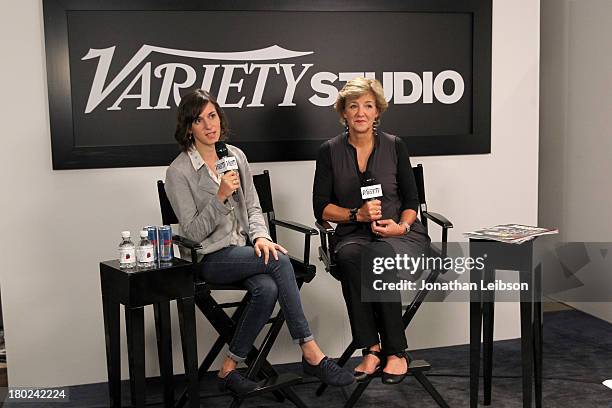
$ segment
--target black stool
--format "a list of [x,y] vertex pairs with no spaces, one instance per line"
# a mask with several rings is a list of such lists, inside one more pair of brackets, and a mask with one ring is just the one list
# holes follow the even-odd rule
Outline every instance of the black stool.
[[527,284],[528,289],[520,292],[522,376],[523,407],[532,407],[533,388],[535,384],[535,404],[537,408],[542,408],[543,323],[541,302],[542,294],[541,274],[539,268],[533,269],[533,240],[519,245],[479,239],[470,239],[470,256],[474,258],[484,256],[484,272],[480,273],[474,269],[471,270],[470,281],[478,286],[479,290],[471,292],[470,315],[470,408],[476,408],[478,404],[481,334],[482,328],[483,353],[484,405],[491,405],[494,310],[495,291],[487,291],[485,296],[480,290],[481,281],[485,285],[495,282],[495,273],[496,269],[519,271],[520,282]]
[[193,264],[176,258],[170,262],[158,265],[152,268],[143,269],[136,267],[129,269],[120,269],[118,260],[100,262],[100,274],[106,343],[107,364],[110,402],[113,408],[121,407],[120,348],[120,304],[125,305],[125,313],[132,407],[145,407],[145,355],[144,332],[144,306],[153,304],[154,308],[160,371],[164,392],[164,407],[174,407],[172,354],[170,316],[170,300],[177,300],[183,354],[190,398],[190,406],[194,408],[199,407],[199,387],[197,373],[197,350],[195,321]]

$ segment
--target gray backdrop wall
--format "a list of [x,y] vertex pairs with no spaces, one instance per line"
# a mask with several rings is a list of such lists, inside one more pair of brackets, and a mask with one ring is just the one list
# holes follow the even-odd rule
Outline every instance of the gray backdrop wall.
[[[541,16],[541,65],[539,221],[542,225],[558,226],[560,230],[559,239],[570,242],[582,241],[591,242],[612,242],[612,182],[612,63],[612,25],[612,2],[605,0],[543,0]],[[572,304],[577,308],[612,322],[612,303],[592,303]]]

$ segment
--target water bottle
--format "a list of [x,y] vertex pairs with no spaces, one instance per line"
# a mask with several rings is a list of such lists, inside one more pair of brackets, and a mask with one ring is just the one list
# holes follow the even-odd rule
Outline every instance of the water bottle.
[[139,267],[147,268],[154,266],[154,248],[152,243],[148,238],[148,231],[143,229],[140,233],[140,242],[136,250],[136,256]]
[[130,231],[121,231],[122,241],[119,246],[119,264],[120,268],[133,268],[136,264],[136,260],[135,247],[133,243],[130,238]]

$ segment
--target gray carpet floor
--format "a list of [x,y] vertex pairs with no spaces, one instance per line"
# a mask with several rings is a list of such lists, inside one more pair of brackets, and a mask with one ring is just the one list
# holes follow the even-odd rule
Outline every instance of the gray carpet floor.
[[[604,379],[612,378],[612,325],[606,322],[577,311],[545,312],[544,325],[544,359],[543,406],[547,408],[612,408],[612,391],[601,384]],[[451,407],[469,407],[469,354],[467,345],[414,351],[414,358],[427,360],[433,367],[428,377]],[[509,408],[522,407],[520,341],[516,339],[496,342],[494,348],[494,368],[492,408]],[[434,408],[438,406],[414,379],[409,377],[401,385],[388,386],[382,384],[374,379],[355,407],[397,408],[402,407]],[[70,402],[41,404],[37,403],[20,404],[6,403],[6,407],[67,407],[94,408],[108,406],[106,383],[70,387]],[[330,389],[320,398],[313,393],[319,384],[306,377],[304,383],[294,387],[295,391],[309,407],[323,408],[342,407],[348,395],[352,391],[351,387]],[[216,394],[215,373],[210,373],[201,383],[202,407],[228,407],[231,400],[228,396]],[[158,379],[150,379],[147,384],[147,406],[161,407],[161,391]],[[292,407],[290,402],[279,403],[270,396],[261,396],[244,402],[243,407]],[[276,367],[280,370],[300,373],[299,364],[289,364]],[[126,382],[123,387],[124,406],[129,406],[129,386]],[[183,380],[177,376],[178,384]],[[351,365],[357,364],[355,358]]]

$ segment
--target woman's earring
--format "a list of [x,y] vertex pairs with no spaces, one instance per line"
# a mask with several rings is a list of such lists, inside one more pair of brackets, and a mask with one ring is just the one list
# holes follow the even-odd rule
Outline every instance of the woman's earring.
[[348,122],[345,118],[345,132],[348,136],[349,132],[349,127]]
[[376,134],[377,134],[377,130],[380,123],[380,121],[378,117],[373,123],[373,133]]

